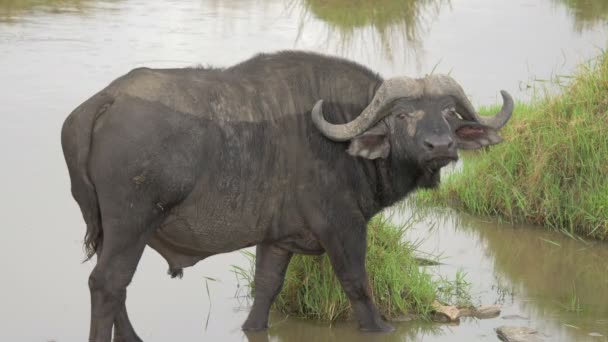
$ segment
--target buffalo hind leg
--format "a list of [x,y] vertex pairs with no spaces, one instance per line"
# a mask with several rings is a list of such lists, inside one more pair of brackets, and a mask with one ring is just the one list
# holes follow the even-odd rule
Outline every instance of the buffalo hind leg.
[[350,301],[362,331],[373,332],[390,332],[394,330],[392,326],[384,322],[377,308],[372,299],[372,294],[365,266],[366,242],[366,225],[363,220],[357,224],[349,225],[348,229],[328,229],[324,232],[320,234],[321,242],[329,257],[333,268],[344,290]]
[[114,323],[114,333],[113,342],[142,342],[141,338],[137,335],[128,317],[126,306],[126,297],[122,304],[120,310],[116,316]]
[[247,319],[241,328],[246,331],[260,331],[268,328],[268,319],[270,308],[276,296],[280,291],[282,287],[285,275],[292,253],[270,244],[259,244],[256,248],[256,265],[254,282],[255,288],[255,296],[253,305]]
[[[141,338],[137,335],[128,317],[126,309],[126,295],[125,298],[122,300],[121,307],[114,321],[113,340],[115,342],[142,342]],[[101,245],[97,252],[97,256],[98,260],[102,250]]]
[[[109,220],[104,222],[104,234],[103,249],[100,254],[98,261],[89,278],[89,285],[91,293],[91,311],[90,342],[110,342],[114,322],[118,322],[117,327],[123,341],[139,341],[130,324],[127,317],[125,304],[126,294],[126,288],[131,281],[146,244],[147,233],[141,233],[136,236],[129,236],[123,233],[127,230],[136,228],[123,225],[113,225]],[[129,335],[131,329],[134,334]]]

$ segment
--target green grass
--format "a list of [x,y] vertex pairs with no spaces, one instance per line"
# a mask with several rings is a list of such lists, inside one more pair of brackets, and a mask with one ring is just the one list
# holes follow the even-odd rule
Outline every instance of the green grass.
[[[468,297],[468,293],[461,286],[466,283],[462,277],[455,280],[457,284],[445,279],[436,279],[424,267],[420,267],[414,254],[415,246],[405,241],[404,234],[409,225],[397,226],[391,223],[387,217],[379,216],[369,222],[366,265],[375,302],[384,316],[390,319],[405,314],[414,314],[427,317],[431,310],[431,305],[436,298],[458,301]],[[311,256],[295,255],[288,269],[283,289],[275,301],[274,308],[282,313],[303,318],[331,321],[348,317],[350,313],[350,304],[334,274],[327,255]],[[253,284],[253,274],[254,254],[248,254],[251,264],[249,269],[235,267],[238,277],[244,280],[249,287],[251,296],[255,291]]]
[[579,297],[576,290],[576,288],[573,284],[571,293],[566,302],[558,304],[565,310],[569,312],[579,313],[583,311],[582,305]]
[[445,277],[439,277],[437,296],[437,300],[442,303],[449,303],[461,307],[473,307],[473,299],[471,296],[471,290],[472,284],[466,279],[467,275],[461,268],[456,272],[454,280],[451,280]]
[[603,240],[608,239],[608,54],[604,54],[595,61],[582,66],[570,84],[563,89],[562,95],[540,99],[528,104],[519,103],[516,107],[513,118],[501,132],[506,142],[483,151],[463,154],[463,170],[447,177],[438,191],[422,191],[417,194],[417,203],[435,205],[450,205],[478,215],[498,216],[510,222],[525,222],[542,225],[571,235],[578,234]]

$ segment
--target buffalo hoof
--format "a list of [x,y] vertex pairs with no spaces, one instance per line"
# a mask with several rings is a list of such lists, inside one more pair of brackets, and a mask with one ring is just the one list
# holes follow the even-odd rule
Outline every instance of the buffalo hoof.
[[259,323],[255,323],[245,322],[242,327],[242,330],[246,332],[257,332],[264,331],[268,329],[268,325],[265,323],[261,324]]
[[379,321],[381,322],[376,322],[373,324],[366,325],[362,325],[359,327],[360,331],[365,332],[372,332],[389,333],[394,331],[395,329],[393,326],[383,321]]
[[120,336],[115,336],[112,341],[115,342],[143,342],[140,338],[136,336],[128,338],[127,338]]

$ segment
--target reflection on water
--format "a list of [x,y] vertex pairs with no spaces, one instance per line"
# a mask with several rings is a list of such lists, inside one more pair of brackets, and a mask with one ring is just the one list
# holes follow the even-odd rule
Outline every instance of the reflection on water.
[[432,7],[431,10],[437,13],[442,3],[447,2],[444,0],[379,0],[375,1],[361,0],[350,1],[344,0],[305,0],[306,7],[318,18],[329,23],[334,26],[345,31],[351,31],[355,28],[370,26],[383,34],[385,34],[390,26],[402,24],[406,28],[403,32],[407,33],[407,38],[413,40],[417,39],[417,33],[416,25],[424,20],[425,11]]
[[260,342],[273,341],[280,342],[303,341],[331,341],[368,342],[388,342],[419,341],[426,336],[432,336],[439,337],[443,335],[443,332],[439,325],[435,325],[431,323],[418,321],[414,322],[392,324],[396,327],[395,333],[389,334],[367,334],[359,332],[357,328],[358,324],[354,321],[344,322],[337,322],[329,329],[327,323],[306,321],[298,319],[288,319],[276,315],[272,315],[271,320],[278,323],[274,324],[268,332],[260,333],[247,333],[248,342]]
[[[325,2],[309,0],[12,0],[0,0],[0,153],[2,160],[1,226],[4,234],[0,242],[0,267],[3,271],[0,341],[85,341],[89,322],[89,298],[87,279],[93,263],[81,264],[84,227],[79,210],[70,195],[69,182],[59,143],[60,125],[71,110],[116,77],[135,67],[181,67],[200,63],[221,66],[234,64],[260,52],[295,48],[340,55],[358,61],[387,77],[428,74],[441,59],[437,72],[451,72],[478,104],[496,103],[498,89],[505,88],[522,100],[526,93],[518,90],[518,84],[532,76],[545,79],[559,66],[568,74],[578,62],[596,55],[596,46],[605,46],[608,30],[595,19],[586,20],[594,30],[575,30],[574,2],[551,0],[491,0],[362,2],[342,14],[337,6],[346,6],[346,0]],[[481,304],[505,303],[505,314],[518,314],[532,318],[522,322],[557,336],[554,340],[585,340],[591,331],[608,335],[606,275],[607,246],[575,243],[542,231],[489,224],[452,215],[443,217],[427,216],[409,238],[424,238],[423,251],[444,255],[442,266],[429,268],[451,278],[461,267],[467,273]],[[239,288],[229,265],[248,263],[237,253],[215,256],[185,271],[184,280],[173,280],[166,276],[166,262],[154,252],[147,249],[128,292],[128,305],[133,323],[145,341],[197,340],[242,341],[247,339],[239,329],[247,314],[247,306],[234,296]],[[397,334],[381,336],[360,335],[351,321],[330,327],[326,324],[273,316],[270,333],[254,337],[276,341],[291,341],[302,335],[310,340],[359,339],[430,341],[496,341],[494,327],[511,322],[502,319],[462,321],[459,326],[443,326],[406,322],[397,324]],[[593,9],[594,14],[605,13],[605,0],[593,0]],[[570,298],[576,297],[582,312],[568,312]],[[210,297],[206,295],[204,275],[219,280],[209,283]],[[412,48],[418,48],[416,60],[405,58]],[[392,5],[392,13],[373,13]],[[373,14],[362,18],[359,7]],[[209,311],[209,327],[204,326]],[[382,47],[383,40],[391,49]]]
[[608,1],[600,0],[552,0],[558,3],[567,6],[575,19],[575,26],[578,31],[593,28],[594,25],[598,23],[604,23],[608,22]]
[[[420,222],[408,234],[409,239],[422,241],[419,253],[442,254],[442,264],[438,266],[427,266],[429,272],[451,278],[462,269],[473,284],[473,297],[476,304],[500,304],[504,307],[499,318],[483,320],[464,318],[460,323],[449,326],[422,321],[395,323],[396,333],[389,335],[368,335],[359,333],[353,321],[335,323],[331,328],[325,323],[289,318],[276,313],[271,316],[272,328],[266,333],[247,334],[249,342],[282,341],[331,341],[335,340],[358,341],[497,341],[494,329],[502,325],[518,325],[531,327],[546,335],[548,341],[608,341],[608,266],[605,262],[608,257],[608,247],[605,243],[584,242],[542,230],[538,227],[504,225],[459,214],[451,210],[438,209],[413,209],[409,206],[388,212],[398,224],[414,215]],[[572,311],[569,306],[574,295],[578,303],[579,311]],[[598,337],[589,334],[603,335]]]
[[520,297],[527,298],[530,302],[524,302],[525,310],[531,312],[533,316],[552,316],[561,324],[570,324],[586,331],[601,330],[608,332],[606,324],[597,324],[597,320],[608,319],[608,246],[604,243],[592,241],[584,242],[543,231],[537,228],[521,226],[516,227],[502,226],[463,216],[457,224],[458,229],[472,231],[483,241],[486,254],[492,259],[495,272],[508,280],[515,288]]
[[96,7],[99,2],[117,1],[119,0],[105,0],[101,1],[91,0],[0,0],[0,21],[15,21],[24,15],[38,11],[42,12],[61,13],[69,13],[74,12],[81,13],[86,10]]
[[[596,332],[608,337],[608,265],[605,261],[608,257],[608,244],[593,241],[586,242],[546,231],[538,227],[504,225],[456,213],[451,210],[420,210],[422,221],[410,235],[412,239],[420,238],[425,239],[420,250],[431,253],[442,251],[444,264],[439,267],[439,273],[450,276],[462,267],[474,285],[473,295],[478,297],[478,303],[487,304],[499,303],[504,306],[502,316],[518,316],[523,319],[512,321],[501,319],[482,321],[482,324],[509,324],[530,326],[551,337],[550,341],[597,341],[588,334]],[[410,209],[405,208],[404,217],[411,215]]]
[[365,40],[369,49],[376,49],[385,53],[388,58],[392,58],[394,49],[398,48],[404,51],[410,50],[414,52],[421,47],[423,34],[428,30],[442,8],[449,4],[449,0],[378,0],[374,1],[362,0],[304,0],[305,7],[314,17],[328,24],[328,41],[337,38],[340,42],[339,47],[345,51],[355,45],[357,40]]

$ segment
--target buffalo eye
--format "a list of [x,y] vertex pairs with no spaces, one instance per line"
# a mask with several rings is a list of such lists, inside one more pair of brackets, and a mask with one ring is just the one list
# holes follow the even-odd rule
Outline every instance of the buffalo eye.
[[419,111],[411,110],[413,111],[403,111],[396,115],[400,119],[412,118],[417,117],[417,115],[421,112]]

